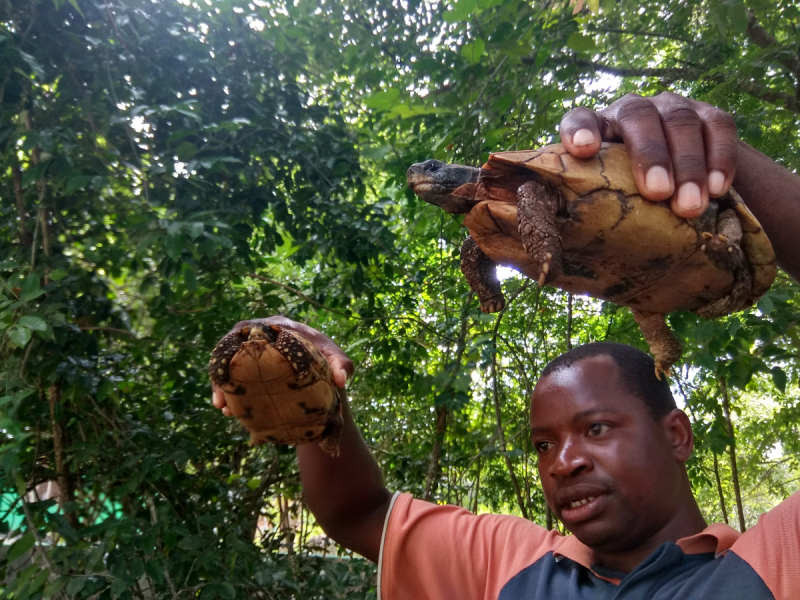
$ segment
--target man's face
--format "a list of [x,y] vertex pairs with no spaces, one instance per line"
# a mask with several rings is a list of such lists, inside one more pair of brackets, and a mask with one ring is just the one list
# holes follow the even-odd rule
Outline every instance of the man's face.
[[682,468],[670,444],[668,431],[649,414],[644,403],[617,384],[618,368],[609,356],[600,355],[581,360],[570,367],[552,373],[538,382],[531,400],[531,421],[532,441],[539,457],[538,469],[547,502],[564,525],[585,544],[600,552],[617,552],[636,549],[675,521],[679,510]]

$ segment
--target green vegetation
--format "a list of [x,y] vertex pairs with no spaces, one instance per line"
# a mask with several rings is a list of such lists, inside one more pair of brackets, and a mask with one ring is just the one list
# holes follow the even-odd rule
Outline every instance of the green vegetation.
[[[278,0],[5,0],[0,5],[0,480],[0,535],[5,536],[0,598],[374,598],[373,566],[329,547],[304,507],[292,449],[270,446],[248,448],[246,431],[211,407],[206,362],[215,342],[238,320],[281,313],[332,335],[357,364],[348,386],[357,420],[386,475],[388,487],[475,510],[512,512],[543,523],[546,517],[527,431],[527,401],[537,376],[549,358],[580,342],[609,339],[645,347],[629,311],[511,277],[505,283],[510,306],[500,315],[482,315],[457,266],[463,232],[458,219],[419,201],[405,187],[405,168],[428,157],[476,165],[495,149],[527,148],[554,140],[561,115],[575,106],[601,107],[625,92],[677,91],[733,112],[742,138],[794,171],[800,166],[800,9],[790,0],[590,1],[575,15],[566,1],[459,0],[455,2]],[[699,442],[690,473],[706,517],[744,527],[797,488],[800,477],[800,289],[781,273],[771,291],[752,309],[711,323],[686,312],[669,321],[684,342],[687,365],[674,379],[676,395],[686,403]],[[62,491],[58,501],[38,499],[35,487],[55,480]]]

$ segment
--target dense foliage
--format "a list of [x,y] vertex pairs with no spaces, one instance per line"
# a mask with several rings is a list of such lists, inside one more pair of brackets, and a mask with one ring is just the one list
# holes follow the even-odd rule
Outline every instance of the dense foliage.
[[[509,511],[544,523],[547,517],[527,432],[527,401],[537,375],[549,359],[574,344],[607,339],[645,346],[629,313],[615,306],[569,295],[510,274],[505,283],[511,305],[499,315],[482,315],[458,268],[458,251],[465,234],[458,220],[416,200],[405,187],[405,170],[412,162],[433,157],[477,165],[491,150],[529,147],[554,140],[561,116],[574,105],[601,107],[625,92],[677,91],[732,111],[743,138],[792,170],[800,167],[800,9],[789,0],[613,1],[547,1],[294,0],[161,0],[6,0],[0,7],[0,460],[3,598],[367,598],[375,595],[372,566],[339,550],[323,537],[303,505],[292,450],[276,446],[248,447],[246,432],[212,408],[205,366],[215,341],[240,319],[283,313],[333,336],[357,364],[349,386],[359,424],[391,488],[481,511]],[[676,395],[686,403],[699,442],[690,473],[705,516],[743,528],[799,486],[800,392],[798,381],[800,298],[797,285],[781,274],[772,289],[753,309],[713,322],[678,313],[670,321],[685,344],[687,365],[674,379]],[[46,498],[46,482],[58,482],[59,499]]]

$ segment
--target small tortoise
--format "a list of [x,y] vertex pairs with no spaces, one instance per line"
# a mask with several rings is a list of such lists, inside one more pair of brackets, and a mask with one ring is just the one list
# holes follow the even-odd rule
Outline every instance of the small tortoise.
[[257,324],[252,322],[223,337],[215,347],[209,365],[209,373],[213,382],[223,391],[226,402],[232,413],[251,433],[251,446],[267,442],[296,445],[319,441],[321,449],[336,457],[342,426],[342,407],[331,369],[326,359],[310,341],[297,333],[272,324]]
[[641,198],[635,185],[627,152],[622,144],[604,143],[594,159],[573,158],[560,143],[534,150],[493,153],[482,168],[446,164],[436,160],[415,164],[408,171],[408,184],[420,198],[454,214],[467,214],[464,223],[471,233],[461,249],[462,269],[471,288],[477,293],[484,313],[500,311],[506,304],[494,269],[495,263],[510,266],[537,281],[575,293],[589,295],[630,307],[654,356],[657,377],[679,359],[682,348],[664,321],[664,313],[686,309],[708,319],[722,316],[752,305],[769,288],[776,274],[775,258],[770,242],[735,190],[710,202],[707,212],[696,219],[683,219],[675,215],[667,202],[651,202]]

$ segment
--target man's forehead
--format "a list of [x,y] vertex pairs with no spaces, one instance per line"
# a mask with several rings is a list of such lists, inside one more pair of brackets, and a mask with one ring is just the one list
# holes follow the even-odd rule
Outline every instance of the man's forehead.
[[603,354],[580,359],[572,364],[560,365],[554,370],[539,379],[534,387],[534,397],[538,389],[547,387],[564,388],[576,386],[591,386],[601,380],[606,385],[612,385],[619,388],[619,368],[611,357]]

